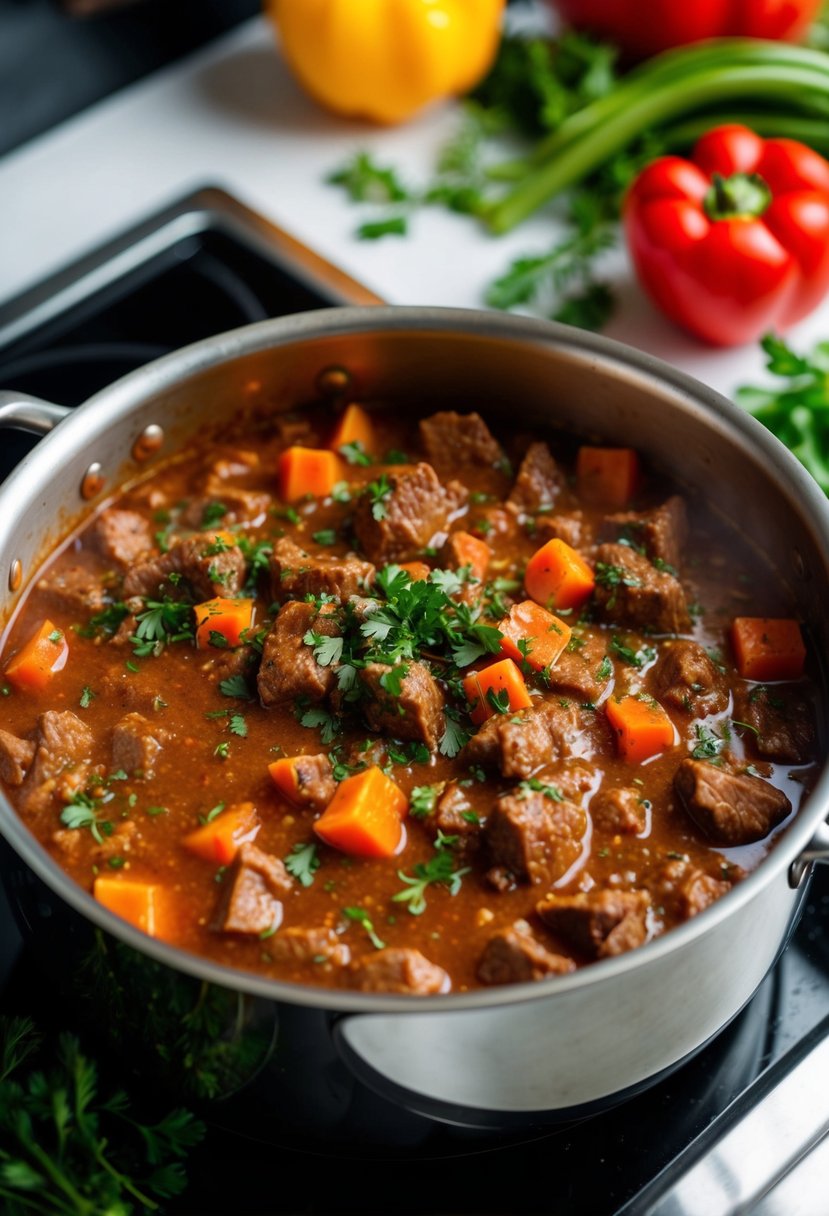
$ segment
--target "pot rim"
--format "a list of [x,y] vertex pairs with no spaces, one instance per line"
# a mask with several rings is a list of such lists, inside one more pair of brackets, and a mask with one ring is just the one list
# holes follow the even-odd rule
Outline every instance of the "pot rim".
[[[76,407],[18,466],[0,490],[0,518],[4,518],[2,504],[23,496],[27,484],[47,470],[64,445],[81,430],[87,440],[97,426],[102,430],[112,421],[114,408],[123,413],[180,384],[184,379],[247,355],[309,340],[369,332],[410,330],[520,341],[587,354],[599,363],[632,372],[717,416],[773,469],[820,537],[829,567],[829,501],[798,461],[767,429],[718,392],[654,356],[606,337],[553,322],[470,309],[392,305],[388,306],[327,308],[254,323],[190,344],[124,376]],[[434,1014],[488,1009],[548,998],[599,983],[635,968],[646,966],[687,945],[756,896],[804,850],[824,819],[829,805],[829,766],[824,765],[805,806],[777,839],[769,856],[746,878],[694,918],[624,955],[599,961],[567,975],[544,980],[428,997],[367,993],[292,983],[224,965],[150,937],[106,909],[64,872],[33,836],[0,789],[0,834],[35,874],[83,917],[154,960],[205,981],[267,999],[345,1013]]]

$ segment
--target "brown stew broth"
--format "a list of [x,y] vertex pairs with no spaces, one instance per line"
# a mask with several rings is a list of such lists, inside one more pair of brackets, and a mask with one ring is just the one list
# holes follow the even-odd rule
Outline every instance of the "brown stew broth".
[[[348,714],[331,743],[321,743],[319,728],[301,725],[292,706],[265,708],[257,700],[255,675],[248,677],[252,700],[230,698],[218,690],[228,652],[183,641],[170,644],[157,656],[135,658],[129,640],[83,634],[89,615],[59,608],[44,582],[68,565],[87,567],[103,583],[111,600],[120,600],[121,571],[100,554],[89,524],[43,567],[5,639],[0,667],[5,665],[47,616],[66,635],[70,650],[67,666],[39,693],[3,688],[2,728],[19,738],[34,738],[38,715],[51,708],[76,713],[94,734],[93,772],[111,775],[110,736],[117,720],[137,711],[168,732],[151,777],[110,781],[102,816],[115,828],[103,851],[88,828],[66,829],[61,823],[62,800],[21,816],[39,841],[80,885],[89,890],[100,873],[153,881],[167,890],[163,938],[182,948],[244,970],[309,984],[349,985],[350,970],[327,961],[273,962],[268,937],[220,932],[210,926],[227,872],[191,854],[180,842],[218,803],[254,802],[261,822],[255,845],[278,859],[288,858],[293,846],[312,841],[315,812],[290,805],[278,795],[266,768],[277,756],[324,752],[353,762],[366,742],[382,749],[385,741],[365,728],[358,710]],[[696,498],[689,502],[690,530],[679,574],[689,603],[700,606],[688,633],[722,664],[729,691],[728,709],[702,719],[667,705],[678,736],[675,746],[639,766],[621,759],[600,705],[583,711],[591,723],[582,748],[596,770],[582,798],[588,825],[577,858],[552,887],[562,895],[600,889],[649,891],[648,936],[669,930],[689,913],[665,894],[664,871],[672,860],[730,885],[762,860],[786,821],[761,841],[734,848],[713,848],[673,793],[677,763],[734,718],[733,692],[745,686],[735,673],[726,633],[734,615],[791,615],[791,606],[755,554]],[[343,908],[363,908],[386,947],[415,947],[450,976],[453,992],[479,987],[479,960],[494,933],[526,918],[547,949],[583,965],[589,956],[538,923],[533,910],[548,888],[518,880],[499,891],[485,878],[491,862],[482,851],[456,861],[469,868],[455,895],[439,882],[425,888],[426,909],[416,917],[392,897],[404,888],[400,876],[435,857],[433,828],[409,814],[403,851],[388,859],[351,858],[317,841],[318,867],[308,888],[296,881],[284,904],[282,928],[325,926],[339,933],[355,961],[376,951],[363,924],[344,916]],[[403,465],[344,466],[351,502],[310,499],[287,507],[277,499],[275,470],[284,439],[262,425],[189,450],[125,491],[115,505],[144,515],[165,547],[191,531],[175,527],[182,505],[202,496],[218,460],[254,452],[256,465],[225,484],[271,495],[270,507],[239,529],[254,542],[287,536],[316,556],[355,553],[348,521],[362,487]],[[479,523],[510,495],[514,473],[478,462],[452,470],[473,496],[451,527],[482,532],[493,553],[487,579],[515,579],[541,543],[537,514],[504,534]],[[379,759],[402,790],[460,779],[471,810],[485,820],[497,798],[518,783],[465,760],[463,748],[454,759],[433,753],[427,763]],[[665,640],[634,626],[596,622],[583,626],[641,655],[638,669],[614,652],[606,694],[652,689],[652,672]],[[752,765],[789,797],[795,814],[813,775],[814,764],[771,763],[757,756],[751,730],[731,726],[725,748],[734,764]],[[597,789],[633,784],[642,789],[645,826],[635,835],[600,828],[589,814]],[[555,512],[583,511],[588,531],[597,531],[609,508],[580,502],[573,474],[573,441],[553,434],[545,437],[568,477],[555,503]],[[377,407],[373,412],[379,453],[394,449],[423,460],[416,424]],[[647,470],[633,507],[640,511],[663,502],[675,489]],[[303,443],[325,446],[331,415],[316,407],[308,413],[314,435]],[[273,618],[267,573],[257,590],[254,628]],[[508,442],[506,427],[496,430],[517,470],[526,441]],[[334,545],[318,544],[312,534],[336,530]],[[246,736],[231,732],[231,714],[242,715]],[[519,590],[502,594],[506,604],[527,597]],[[118,847],[124,824],[132,824],[124,850]],[[228,525],[218,520],[205,537]],[[20,791],[6,787],[13,804]]]

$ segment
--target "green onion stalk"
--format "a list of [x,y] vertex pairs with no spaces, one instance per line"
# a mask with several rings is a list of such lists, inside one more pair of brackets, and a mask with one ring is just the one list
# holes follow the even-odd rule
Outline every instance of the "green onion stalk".
[[760,40],[720,39],[661,54],[629,74],[612,92],[571,115],[526,158],[492,167],[493,179],[515,182],[510,190],[483,210],[483,219],[495,234],[513,229],[551,199],[589,177],[607,161],[646,134],[662,133],[667,146],[685,147],[706,130],[725,121],[743,121],[762,135],[790,137],[829,153],[829,56],[819,51]]

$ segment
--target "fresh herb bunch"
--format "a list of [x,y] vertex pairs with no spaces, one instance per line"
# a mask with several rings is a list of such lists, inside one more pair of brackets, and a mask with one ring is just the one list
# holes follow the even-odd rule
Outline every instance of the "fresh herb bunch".
[[824,492],[829,495],[829,342],[818,343],[808,355],[800,356],[778,337],[769,334],[760,343],[767,356],[767,369],[785,383],[768,387],[746,386],[737,390],[736,400],[785,444],[811,474]]
[[[420,206],[440,205],[476,216],[495,234],[508,232],[552,200],[558,201],[559,237],[549,250],[520,258],[485,291],[485,301],[495,308],[527,308],[580,327],[600,328],[615,304],[609,285],[601,279],[601,260],[616,239],[623,193],[645,165],[664,152],[687,150],[703,133],[726,121],[745,124],[763,136],[793,138],[829,156],[829,59],[823,49],[752,39],[720,39],[665,52],[622,76],[616,72],[616,48],[568,30],[556,40],[507,34],[492,70],[466,102],[458,135],[439,154],[435,179],[419,191],[406,186],[392,168],[377,166],[365,152],[328,179],[344,186],[353,202],[380,201],[394,210],[357,231],[364,238],[406,234],[410,214]],[[504,140],[533,141],[523,155],[503,162]]]
[[160,1211],[160,1202],[180,1193],[187,1184],[182,1162],[204,1134],[204,1126],[184,1109],[172,1110],[158,1122],[145,1124],[132,1116],[129,1098],[122,1089],[101,1097],[96,1064],[83,1054],[77,1039],[68,1033],[59,1036],[54,1053],[49,1053],[29,1018],[0,1018],[0,1198],[5,1216],[127,1216],[131,1213]]
[[[362,692],[357,673],[369,663],[381,663],[389,668],[380,678],[380,685],[391,698],[399,696],[411,662],[422,661],[439,664],[441,677],[451,685],[462,669],[483,656],[498,653],[503,636],[498,629],[484,620],[484,608],[455,599],[471,576],[468,567],[457,571],[435,569],[425,580],[415,580],[398,565],[388,565],[378,572],[374,589],[375,596],[360,615],[347,608],[337,616],[341,632],[335,636],[323,635],[311,628],[303,637],[320,666],[336,665],[338,686],[347,705],[360,699]],[[339,720],[323,709],[299,705],[300,721],[304,726],[321,728],[322,743],[330,743],[339,729]],[[469,737],[461,721],[462,713],[449,707],[446,712],[447,727],[439,745],[442,754],[453,757]]]

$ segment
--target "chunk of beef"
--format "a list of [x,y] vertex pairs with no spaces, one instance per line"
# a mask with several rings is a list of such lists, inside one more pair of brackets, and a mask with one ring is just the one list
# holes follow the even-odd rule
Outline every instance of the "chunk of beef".
[[603,619],[660,633],[677,633],[690,628],[690,620],[684,591],[677,578],[670,574],[656,569],[648,559],[627,546],[616,544],[602,544],[596,551],[596,585],[594,600],[597,608]]
[[607,644],[600,634],[591,632],[584,633],[575,627],[567,647],[552,666],[544,673],[547,687],[559,694],[561,698],[592,704],[597,702],[607,687],[609,676],[603,676],[606,669],[604,662],[607,651]]
[[752,736],[751,745],[759,755],[779,763],[800,764],[815,758],[815,725],[812,705],[792,691],[775,686],[756,685],[751,690],[736,696],[735,718],[751,727],[756,733]]
[[322,811],[332,799],[337,787],[333,774],[333,768],[330,760],[326,754],[320,753],[294,758],[294,769],[297,779],[297,786],[294,798],[298,803],[315,811]]
[[257,935],[280,926],[283,915],[282,899],[292,890],[293,884],[282,861],[248,842],[240,846],[233,864],[224,879],[222,892],[211,927],[217,931]]
[[238,523],[258,524],[265,516],[273,501],[268,493],[220,483],[217,478],[209,478],[206,484],[206,493],[191,500],[182,511],[176,522],[183,528],[201,529],[206,539],[211,539],[217,530],[224,529]]
[[676,571],[679,567],[688,530],[687,512],[684,500],[675,494],[657,508],[642,512],[629,511],[606,516],[601,529],[602,539],[628,541],[633,545],[644,549],[646,555],[650,560],[669,564]]
[[440,967],[432,963],[417,949],[390,947],[359,959],[350,966],[350,977],[351,986],[365,992],[382,992],[415,995],[430,995],[449,991],[451,984],[448,974]]
[[215,544],[209,534],[180,541],[171,547],[169,552],[136,564],[126,574],[123,588],[125,596],[155,597],[160,593],[176,592],[176,584],[168,579],[171,574],[180,575],[195,600],[202,601],[218,596],[235,596],[241,591],[245,577],[245,558],[235,545],[214,553]]
[[29,813],[37,813],[49,807],[56,796],[66,802],[83,786],[91,770],[91,754],[94,740],[91,730],[73,712],[48,710],[38,717],[34,759],[20,790],[20,806]]
[[279,602],[304,599],[308,595],[318,596],[327,595],[343,601],[350,597],[362,595],[374,581],[376,568],[370,563],[354,558],[310,554],[285,536],[275,543],[270,562],[273,599]]
[[561,758],[579,754],[590,749],[592,738],[586,731],[586,723],[582,712],[573,702],[563,706],[559,701],[545,701],[539,705],[514,713],[494,715],[484,723],[469,742],[464,753],[469,762],[498,767],[504,777],[528,778],[541,766]]
[[650,895],[645,891],[619,891],[607,889],[569,895],[551,894],[536,905],[537,915],[553,932],[580,953],[592,959],[617,955],[645,943],[648,936],[647,914],[650,908]]
[[728,704],[728,693],[724,677],[701,645],[694,641],[679,639],[665,644],[652,673],[654,693],[658,700],[683,710],[695,717],[701,717],[724,711]]
[[209,673],[215,680],[220,681],[240,676],[246,679],[253,676],[253,670],[259,660],[259,655],[254,645],[244,644],[230,649],[210,648],[209,652],[205,653],[201,666],[201,670]]
[[508,505],[522,513],[532,514],[553,505],[561,487],[562,478],[560,472],[547,444],[543,442],[533,442],[528,449],[521,463],[516,480],[507,500]]
[[[380,564],[406,560],[415,557],[435,539],[439,533],[447,531],[455,512],[465,500],[467,491],[455,481],[444,488],[431,465],[422,463],[411,469],[388,473],[389,490],[378,504],[367,491],[360,497],[354,515],[354,529],[361,547],[371,560]],[[382,506],[382,512],[374,511],[377,506]]]
[[542,515],[536,519],[534,536],[540,546],[552,539],[560,539],[573,548],[582,551],[591,546],[593,538],[591,525],[581,510],[566,511]]
[[370,730],[388,737],[425,743],[432,751],[436,748],[445,728],[443,695],[435,679],[425,664],[417,661],[406,664],[408,671],[401,681],[399,695],[389,693],[383,686],[382,681],[393,669],[387,664],[371,663],[359,671],[359,680],[367,695],[361,700],[361,707]]
[[478,850],[481,838],[481,819],[475,812],[464,788],[454,781],[449,783],[437,799],[433,821],[435,829],[445,835],[458,837],[457,847],[465,852]]
[[610,834],[637,835],[645,829],[647,822],[647,811],[646,800],[640,787],[610,787],[599,791],[590,803],[590,814],[596,828]]
[[464,465],[493,465],[501,459],[502,451],[486,424],[477,412],[461,415],[454,411],[443,411],[420,421],[419,428],[421,444],[429,462],[439,471],[452,474]]
[[556,800],[541,793],[529,791],[525,794],[506,794],[496,802],[486,822],[485,839],[490,858],[496,871],[504,871],[515,880],[550,886],[564,875],[580,856],[587,825],[585,811],[570,803]]
[[107,559],[125,568],[134,563],[140,556],[153,548],[153,539],[149,523],[145,517],[134,511],[111,507],[104,510],[97,518],[93,527],[92,533],[97,548]]
[[677,919],[686,920],[698,914],[724,895],[731,889],[732,883],[725,878],[717,878],[683,860],[673,860],[664,866],[657,879],[656,892],[660,903],[670,908]]
[[574,970],[575,964],[572,959],[550,951],[534,936],[528,923],[520,919],[510,927],[499,931],[491,937],[484,949],[477,968],[477,976],[481,983],[489,985],[536,981],[554,974],[564,974]]
[[34,758],[35,752],[35,744],[0,728],[0,779],[10,786],[17,786],[21,785]]
[[144,778],[152,778],[155,763],[162,750],[163,744],[168,739],[168,733],[163,727],[152,723],[139,712],[131,712],[119,721],[113,729],[112,744],[112,764],[114,769],[123,770],[133,777],[140,773]]
[[550,786],[566,801],[581,805],[584,794],[595,789],[601,777],[600,770],[593,764],[583,758],[576,757],[563,759],[538,771],[533,777],[546,786]]
[[301,697],[314,701],[321,701],[335,684],[335,665],[321,666],[314,657],[313,648],[302,640],[309,631],[325,636],[337,636],[340,630],[330,605],[325,605],[319,610],[313,603],[289,602],[283,606],[265,639],[257,680],[259,695],[263,705],[270,706],[289,703]]
[[761,840],[791,812],[791,803],[784,793],[763,779],[743,773],[736,773],[700,760],[685,758],[674,776],[674,788],[688,815],[712,842],[723,847],[731,847]]
[[503,541],[508,541],[517,537],[519,533],[519,527],[516,514],[500,505],[488,505],[470,512],[467,528],[472,534],[491,543],[497,538]]
[[334,930],[322,927],[306,929],[296,927],[284,928],[267,942],[267,951],[273,961],[280,963],[326,963],[338,967],[347,966],[351,958],[350,950]]
[[136,824],[132,819],[116,824],[110,836],[103,834],[99,842],[90,843],[93,839],[90,834],[78,829],[60,829],[54,832],[51,837],[52,841],[68,861],[78,861],[82,856],[85,863],[89,865],[99,865],[109,861],[112,857],[122,857],[135,851],[135,847],[140,841],[140,833]]
[[58,609],[86,619],[87,616],[101,612],[106,605],[106,590],[99,575],[82,565],[62,565],[48,573],[38,581],[37,588],[48,604]]

